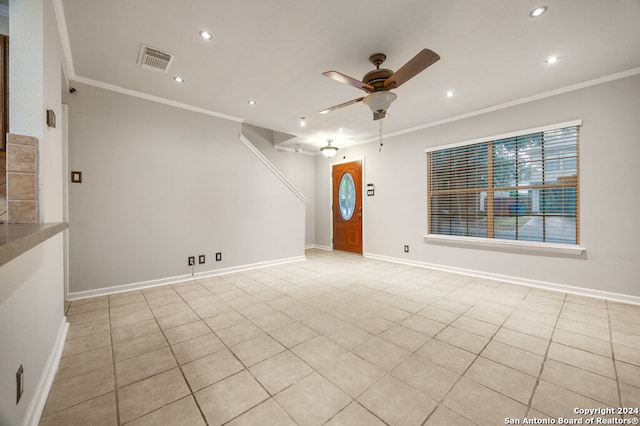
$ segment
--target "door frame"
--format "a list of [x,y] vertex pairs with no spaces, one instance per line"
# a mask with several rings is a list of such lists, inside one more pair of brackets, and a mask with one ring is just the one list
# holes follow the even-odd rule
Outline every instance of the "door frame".
[[362,256],[364,257],[366,250],[365,225],[366,219],[366,205],[365,201],[366,193],[366,178],[365,156],[343,159],[329,163],[329,177],[328,181],[329,189],[329,204],[330,208],[328,209],[330,229],[330,247],[332,251],[334,250],[333,233],[334,228],[333,217],[333,210],[332,206],[333,202],[333,166],[360,161],[362,168],[362,188],[360,188],[362,199]]

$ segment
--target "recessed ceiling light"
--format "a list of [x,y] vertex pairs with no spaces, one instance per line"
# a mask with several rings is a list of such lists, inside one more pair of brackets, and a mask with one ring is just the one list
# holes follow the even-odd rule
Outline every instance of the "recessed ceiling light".
[[205,40],[211,40],[212,38],[212,34],[207,31],[203,31],[205,30],[199,32],[200,36]]
[[552,64],[556,63],[559,59],[559,57],[557,56],[550,56],[544,61],[548,64]]
[[344,132],[344,128],[340,127],[342,128],[339,128],[339,132]]
[[300,121],[300,125],[301,127],[305,127],[306,125],[306,117],[301,117]]
[[542,5],[544,6],[539,6],[535,8],[530,12],[529,16],[532,18],[536,18],[544,14],[547,10],[547,6]]
[[455,94],[455,92],[453,91],[448,91],[445,93],[445,97],[450,98],[454,96]]
[[256,101],[254,100],[248,100],[248,104],[251,105],[255,105],[256,103]]
[[184,81],[184,79],[183,78],[179,76],[175,76],[174,79],[175,81],[179,83],[183,83]]

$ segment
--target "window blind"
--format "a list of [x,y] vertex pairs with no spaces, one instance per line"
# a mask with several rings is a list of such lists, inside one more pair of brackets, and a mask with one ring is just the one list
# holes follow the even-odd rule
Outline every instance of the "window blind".
[[430,234],[572,244],[579,244],[579,125],[536,132],[427,152],[428,221]]

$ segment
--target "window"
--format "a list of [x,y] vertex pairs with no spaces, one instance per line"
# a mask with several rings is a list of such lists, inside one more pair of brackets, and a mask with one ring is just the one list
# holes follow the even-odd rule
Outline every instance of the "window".
[[574,122],[514,135],[506,135],[498,138],[427,151],[428,222],[430,235],[440,235],[567,244],[579,244],[579,123]]

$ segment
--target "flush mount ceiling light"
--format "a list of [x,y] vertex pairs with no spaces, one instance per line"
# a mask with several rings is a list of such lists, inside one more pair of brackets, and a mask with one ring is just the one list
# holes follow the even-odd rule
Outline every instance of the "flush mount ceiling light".
[[248,104],[251,105],[255,105],[256,103],[256,101],[254,100],[248,100]]
[[183,78],[179,76],[175,76],[174,79],[177,83],[183,83],[184,81],[184,79]]
[[445,97],[450,98],[454,96],[455,94],[455,92],[453,91],[448,91],[445,93]]
[[323,155],[328,158],[330,158],[334,156],[337,152],[339,148],[332,146],[332,140],[328,138],[327,142],[327,146],[321,148],[320,150]]
[[212,35],[210,32],[206,31],[202,30],[204,31],[200,31],[199,34],[204,40],[210,40],[212,39]]
[[549,64],[553,64],[557,62],[560,58],[557,56],[549,56],[545,61],[545,63]]
[[542,5],[535,8],[531,11],[529,15],[531,18],[535,18],[539,17],[544,14],[547,10],[547,6]]

